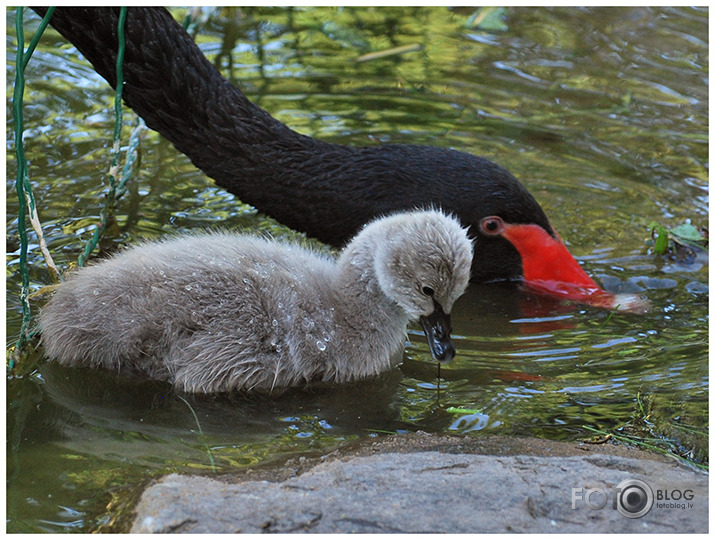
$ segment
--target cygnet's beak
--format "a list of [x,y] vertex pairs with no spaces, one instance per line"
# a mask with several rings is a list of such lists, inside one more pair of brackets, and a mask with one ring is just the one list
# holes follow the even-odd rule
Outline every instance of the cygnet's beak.
[[449,314],[445,314],[441,306],[436,302],[434,303],[435,309],[431,315],[420,317],[420,322],[428,341],[431,353],[434,359],[442,363],[446,363],[453,359],[456,353],[451,341],[450,335],[451,331],[451,320]]

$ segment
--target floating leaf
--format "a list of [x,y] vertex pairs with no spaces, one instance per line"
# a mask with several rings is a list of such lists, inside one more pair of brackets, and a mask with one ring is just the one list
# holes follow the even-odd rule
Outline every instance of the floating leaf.
[[677,252],[685,247],[686,250],[690,248],[699,249],[707,249],[708,240],[707,233],[705,235],[694,226],[688,223],[677,226],[671,229],[667,229],[653,220],[649,226],[654,243],[654,250],[657,254],[662,255],[670,249]]
[[679,239],[696,243],[705,241],[706,239],[700,231],[696,227],[691,224],[682,224],[670,229],[670,233]]

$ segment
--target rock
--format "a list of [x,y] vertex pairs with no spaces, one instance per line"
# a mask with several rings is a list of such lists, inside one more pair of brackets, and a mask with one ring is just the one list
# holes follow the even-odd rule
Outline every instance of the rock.
[[[650,454],[612,446],[594,446],[525,439],[493,438],[489,441],[425,435],[392,437],[384,442],[341,451],[323,458],[292,460],[279,467],[246,474],[241,477],[215,479],[197,476],[168,475],[149,487],[142,495],[131,532],[233,533],[292,532],[329,533],[476,533],[483,532],[598,533],[622,532],[703,533],[708,531],[708,474]],[[652,490],[652,509],[642,517],[625,517],[614,505],[617,485],[632,479],[644,481]],[[638,512],[632,505],[621,511],[631,516]],[[632,495],[638,486],[623,491]]]

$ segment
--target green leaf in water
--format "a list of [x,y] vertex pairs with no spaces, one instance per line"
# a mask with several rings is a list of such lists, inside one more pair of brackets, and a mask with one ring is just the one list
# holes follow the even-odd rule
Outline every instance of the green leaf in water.
[[[691,224],[687,223],[668,229],[653,220],[649,226],[654,242],[654,251],[658,254],[662,255],[666,253],[669,247],[674,248],[678,246],[688,246],[703,249],[707,249],[708,241],[708,237],[699,231],[696,227]],[[669,244],[672,240],[675,246]]]
[[649,228],[653,237],[654,241],[654,250],[657,254],[662,255],[666,253],[668,246],[668,233],[666,229],[657,222],[651,222]]
[[679,239],[696,243],[705,241],[706,239],[700,231],[696,227],[691,224],[685,224],[676,226],[670,230],[670,234]]

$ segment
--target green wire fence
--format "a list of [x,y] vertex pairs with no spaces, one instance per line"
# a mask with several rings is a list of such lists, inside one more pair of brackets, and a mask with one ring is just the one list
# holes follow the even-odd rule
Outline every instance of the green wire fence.
[[[24,51],[23,7],[18,7],[16,13],[17,52],[16,57],[16,71],[12,107],[17,165],[17,177],[15,186],[19,203],[18,218],[18,231],[20,242],[21,304],[22,312],[21,328],[13,352],[9,355],[7,368],[9,373],[14,369],[16,361],[34,335],[30,328],[32,317],[29,299],[30,284],[29,280],[27,218],[38,237],[40,249],[53,279],[59,282],[62,278],[51,257],[43,236],[29,177],[23,142],[23,100],[25,85],[25,70],[36,47],[54,12],[54,6],[48,9],[27,49]],[[127,7],[121,7],[118,21],[118,47],[116,67],[117,81],[114,106],[115,118],[111,167],[108,174],[109,189],[106,198],[106,203],[100,214],[100,221],[77,261],[77,266],[83,266],[90,255],[96,248],[108,225],[113,222],[116,202],[126,191],[126,183],[130,179],[143,125],[139,125],[130,135],[125,166],[119,176],[120,145],[122,122],[122,89],[124,80],[122,67],[125,49],[124,29]]]

